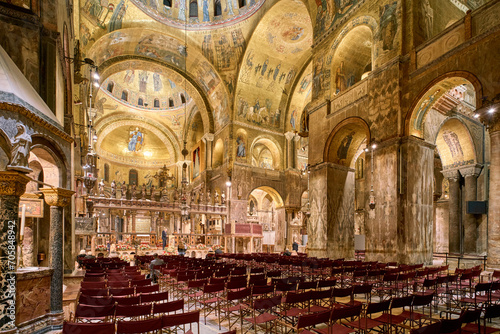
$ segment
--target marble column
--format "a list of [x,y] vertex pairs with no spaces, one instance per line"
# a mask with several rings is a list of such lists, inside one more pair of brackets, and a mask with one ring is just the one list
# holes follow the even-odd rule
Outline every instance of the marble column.
[[212,133],[206,133],[202,138],[203,143],[204,141],[205,147],[205,166],[206,170],[211,170],[212,168],[213,156],[213,146],[214,134]]
[[51,298],[50,303],[51,309],[51,313],[63,313],[63,208],[70,204],[72,195],[74,194],[74,191],[61,188],[41,188],[40,190],[44,195],[44,200],[50,207],[50,228],[49,249],[50,253],[49,264],[53,271],[51,282]]
[[492,114],[483,111],[480,119],[489,126],[490,144],[490,168],[488,218],[489,219],[488,226],[488,267],[497,269],[500,268],[500,112],[498,104],[496,107],[496,112]]
[[328,163],[323,163],[312,168],[309,177],[310,214],[311,213],[310,219],[307,227],[308,241],[307,247],[309,256],[318,257],[326,257],[327,251],[327,169]]
[[17,277],[15,273],[18,257],[18,232],[20,221],[18,217],[19,201],[19,197],[25,192],[26,184],[31,180],[23,174],[16,171],[0,171],[0,239],[0,308],[2,311],[0,318],[0,332],[4,333],[16,333],[16,327],[15,323],[16,317],[16,301]]
[[287,132],[285,133],[286,143],[286,168],[289,169],[294,168],[294,151],[293,153],[294,141],[295,133],[293,132]]
[[443,175],[448,179],[449,183],[449,253],[460,253],[460,241],[461,237],[460,222],[460,176],[458,170],[443,170]]
[[[478,237],[477,218],[474,214],[467,214],[465,210],[463,210],[464,214],[463,215],[464,236],[463,247],[464,253],[477,253],[477,241]],[[473,165],[460,168],[460,172],[465,181],[464,193],[465,201],[465,206],[468,201],[477,201],[477,178],[481,171],[481,165]]]

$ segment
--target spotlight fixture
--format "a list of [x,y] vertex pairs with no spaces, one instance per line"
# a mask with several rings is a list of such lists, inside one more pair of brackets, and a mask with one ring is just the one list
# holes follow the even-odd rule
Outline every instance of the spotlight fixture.
[[230,178],[227,182],[226,180],[226,186],[229,187],[232,185]]
[[375,143],[374,142],[371,146],[372,149],[376,149],[377,148],[377,144]]
[[99,88],[99,83],[98,82],[94,82],[94,86],[97,88]]
[[95,80],[99,80],[100,78],[99,74],[96,72],[94,72],[93,77]]
[[367,146],[364,150],[365,152],[369,152],[369,148]]
[[478,113],[474,113],[473,117],[476,119],[479,118],[480,115]]
[[496,111],[495,110],[493,107],[489,109],[488,112],[488,113],[492,114]]

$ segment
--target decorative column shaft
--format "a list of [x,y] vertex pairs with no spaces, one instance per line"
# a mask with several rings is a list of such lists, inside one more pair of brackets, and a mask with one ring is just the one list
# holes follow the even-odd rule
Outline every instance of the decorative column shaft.
[[441,173],[448,179],[449,183],[449,253],[460,253],[460,238],[461,234],[460,227],[460,211],[459,213],[460,205],[459,197],[460,195],[460,176],[457,170],[445,170]]
[[291,132],[287,132],[285,133],[286,143],[286,168],[289,169],[294,168],[293,150],[295,133]]
[[19,197],[25,192],[26,186],[30,179],[23,174],[15,171],[1,171],[0,176],[0,274],[0,309],[3,310],[0,319],[0,332],[14,332],[16,328],[15,324],[16,314],[16,299],[17,277],[15,272],[18,258],[18,232],[20,221],[18,217]]
[[[477,220],[476,216],[472,214],[465,213],[462,220],[464,227],[464,236],[463,249],[465,253],[477,253],[477,241],[478,237]],[[476,201],[477,197],[477,177],[479,176],[481,169],[481,165],[474,165],[460,168],[460,172],[464,178],[465,182],[464,196],[466,202],[471,201]]]
[[491,149],[490,160],[490,176],[489,197],[488,218],[489,216],[488,233],[488,266],[496,268],[500,268],[500,125],[500,121],[497,121],[497,127],[494,129],[490,128],[490,145]]
[[45,202],[50,206],[50,237],[49,235],[50,253],[49,264],[53,271],[51,282],[51,298],[50,302],[51,308],[51,313],[63,313],[63,208],[71,203],[71,196],[75,193],[73,191],[61,188],[41,188],[40,190],[44,195]]
[[211,170],[212,169],[213,153],[212,154],[213,146],[214,134],[210,133],[206,133],[202,138],[202,139],[205,144],[205,161],[206,165],[205,165],[207,170]]

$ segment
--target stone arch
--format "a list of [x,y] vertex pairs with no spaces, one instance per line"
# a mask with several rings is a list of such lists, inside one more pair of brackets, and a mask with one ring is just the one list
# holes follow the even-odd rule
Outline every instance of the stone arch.
[[[482,107],[483,101],[482,102],[483,92],[482,85],[478,78],[473,73],[466,71],[453,71],[441,75],[429,82],[413,100],[407,113],[405,119],[405,135],[412,135],[423,139],[423,132],[422,127],[423,121],[434,103],[447,91],[440,91],[433,97],[432,95],[440,89],[447,88],[453,88],[452,86],[460,82],[468,82],[474,87],[475,93],[475,108],[478,109]],[[432,97],[432,100],[426,105],[423,104]]]
[[52,186],[65,188],[69,187],[70,171],[69,163],[59,145],[51,139],[44,135],[38,134],[34,134],[32,137],[32,143],[31,152],[38,157],[44,170],[44,176],[45,182],[52,185]]
[[272,169],[276,170],[280,170],[282,165],[283,157],[282,149],[280,145],[275,138],[267,135],[262,135],[255,138],[252,143],[250,147],[250,156],[253,160],[254,151],[257,145],[261,144],[267,148],[271,152],[272,158]]
[[[362,118],[356,117],[350,117],[340,122],[332,131],[327,139],[323,155],[323,161],[328,162],[332,162],[346,166],[350,166],[361,144],[365,141],[370,142],[371,138],[370,129],[368,125]],[[339,149],[342,144],[344,144],[343,149]],[[340,151],[342,152],[338,157]]]
[[341,93],[366,77],[371,72],[374,62],[374,50],[375,46],[374,39],[374,27],[366,23],[354,25],[351,23],[343,30],[334,43],[327,58],[326,64],[331,61],[330,69],[331,71],[331,96]]
[[139,115],[123,113],[113,113],[98,120],[95,125],[95,129],[98,136],[96,147],[100,147],[104,138],[112,131],[120,126],[129,125],[133,126],[138,125],[143,126],[157,135],[163,142],[172,154],[171,160],[177,161],[180,156],[181,149],[179,143],[176,139],[175,135],[172,130],[156,122],[144,118]]

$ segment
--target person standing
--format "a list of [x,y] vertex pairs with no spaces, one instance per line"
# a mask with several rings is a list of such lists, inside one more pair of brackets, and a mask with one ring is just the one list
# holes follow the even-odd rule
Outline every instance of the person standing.
[[164,251],[167,244],[168,236],[167,232],[167,228],[165,227],[162,232],[162,243],[163,249]]
[[156,283],[158,278],[159,274],[158,270],[155,270],[154,266],[160,266],[164,264],[164,260],[160,259],[157,253],[156,253],[152,255],[154,256],[154,258],[150,263],[150,276],[153,283]]

